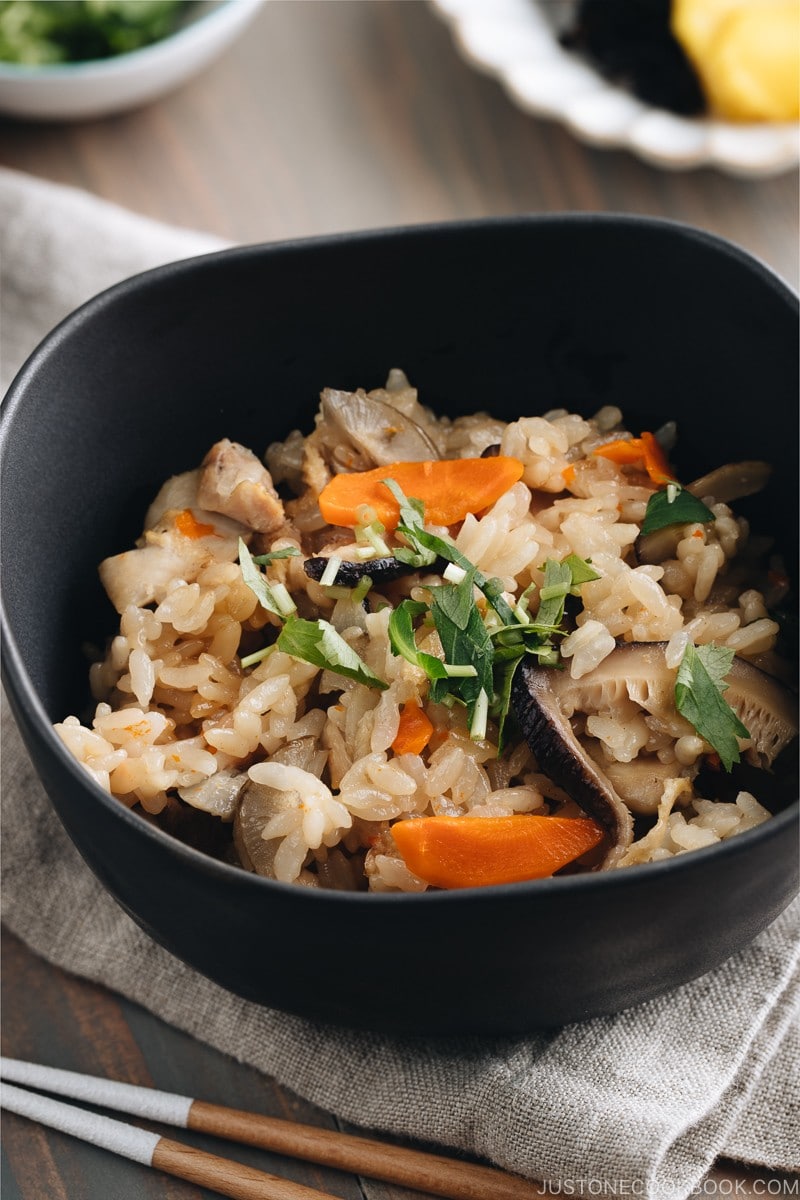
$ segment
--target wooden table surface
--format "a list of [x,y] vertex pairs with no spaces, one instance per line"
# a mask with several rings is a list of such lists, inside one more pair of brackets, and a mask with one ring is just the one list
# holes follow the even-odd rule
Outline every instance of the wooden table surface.
[[[636,212],[676,219],[716,232],[758,255],[796,288],[798,280],[797,175],[754,181],[738,180],[707,169],[685,173],[661,173],[625,153],[588,149],[555,124],[532,118],[515,108],[496,82],[477,73],[459,58],[448,32],[423,0],[269,0],[245,35],[220,61],[179,91],[141,110],[111,118],[64,126],[0,120],[0,164],[76,186],[151,217],[247,242],[452,218],[564,210]],[[38,959],[8,934],[3,947],[3,1053],[156,1086],[222,1103],[337,1128],[337,1121],[253,1071],[178,1033],[147,1012],[92,984],[69,977]],[[5,1200],[115,1200],[134,1196],[192,1200],[212,1195],[9,1116],[3,1128],[2,1191]],[[418,1194],[236,1147],[235,1157],[351,1200],[399,1200]],[[770,1175],[720,1163],[708,1185],[720,1194],[761,1195]],[[220,1154],[229,1151],[205,1138],[192,1139]]]

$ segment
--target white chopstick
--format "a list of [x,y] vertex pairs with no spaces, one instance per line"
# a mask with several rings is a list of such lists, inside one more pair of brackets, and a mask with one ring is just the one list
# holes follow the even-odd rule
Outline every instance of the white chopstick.
[[210,1189],[235,1200],[336,1200],[333,1196],[165,1138],[154,1133],[3,1082],[0,1086],[0,1105],[4,1109],[73,1136],[123,1157]]
[[[215,1105],[188,1097],[9,1058],[0,1058],[0,1075],[4,1081],[51,1092],[129,1114],[220,1137],[303,1160],[378,1179],[454,1200],[533,1200],[543,1195],[540,1185],[493,1168],[354,1135]],[[300,1192],[258,1192],[261,1200],[274,1196],[320,1200],[321,1194],[305,1188]],[[125,1124],[72,1109],[84,1115],[127,1131]],[[187,1151],[179,1142],[168,1145]],[[44,1117],[34,1116],[46,1124],[52,1123]],[[222,1192],[237,1196],[251,1193]],[[296,1190],[300,1185],[285,1183]]]

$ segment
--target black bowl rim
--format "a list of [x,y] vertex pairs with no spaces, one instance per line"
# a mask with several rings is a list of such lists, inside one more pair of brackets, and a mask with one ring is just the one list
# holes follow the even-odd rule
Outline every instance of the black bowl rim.
[[[2,673],[9,695],[73,781],[130,828],[132,833],[172,851],[183,863],[220,882],[230,882],[265,896],[275,891],[294,897],[297,903],[394,907],[400,905],[423,912],[432,904],[504,902],[535,903],[536,899],[560,891],[637,888],[648,879],[663,880],[667,873],[677,878],[704,868],[706,861],[745,856],[754,842],[782,837],[790,825],[795,826],[800,799],[760,825],[726,841],[658,862],[636,865],[617,871],[553,877],[510,884],[419,893],[368,893],[306,888],[265,878],[218,860],[179,841],[130,810],[93,780],[62,742],[33,687],[7,620],[4,599],[0,594],[0,631],[3,640]],[[40,362],[46,359],[61,343],[119,297],[173,277],[201,272],[218,262],[281,254],[306,253],[344,243],[483,235],[483,231],[577,224],[614,228],[638,228],[694,241],[735,261],[756,276],[796,312],[800,311],[800,298],[776,272],[752,254],[722,237],[679,221],[635,214],[569,212],[556,214],[530,214],[405,225],[230,247],[158,266],[125,279],[95,295],[63,319],[39,343],[13,379],[0,410],[0,456],[4,455],[13,417],[23,403],[27,380],[34,378]]]

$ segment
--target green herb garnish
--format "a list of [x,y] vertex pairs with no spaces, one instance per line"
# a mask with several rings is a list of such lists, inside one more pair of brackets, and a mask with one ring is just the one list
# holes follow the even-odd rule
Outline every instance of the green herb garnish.
[[[239,539],[239,558],[243,579],[265,609],[285,622],[276,643],[242,659],[242,667],[254,665],[268,655],[275,647],[298,659],[356,680],[368,686],[385,689],[389,686],[376,676],[329,622],[322,620],[310,621],[296,617],[296,607],[284,585],[270,583],[258,569],[256,562],[270,559],[268,555],[253,558],[244,542]],[[277,551],[276,556],[291,557],[291,553]]]
[[241,567],[243,580],[266,610],[284,620],[297,610],[284,584],[270,584],[259,570],[244,541],[239,538],[239,560]]
[[699,735],[711,745],[718,754],[726,771],[730,771],[733,764],[741,760],[737,737],[749,738],[749,732],[722,695],[727,688],[724,678],[730,670],[734,656],[734,650],[711,644],[696,647],[689,642],[685,650],[678,670],[674,692],[676,708],[693,726]]
[[515,622],[513,611],[504,599],[502,584],[498,579],[487,579],[451,542],[429,532],[423,527],[424,507],[421,501],[408,499],[394,480],[388,479],[383,481],[400,505],[401,518],[396,531],[404,537],[411,552],[402,547],[395,548],[394,554],[399,560],[417,567],[433,564],[439,557],[473,574],[474,584],[485,596],[503,622],[510,624]]
[[423,670],[430,680],[447,679],[447,674],[444,662],[436,656],[420,651],[416,644],[413,623],[414,618],[428,612],[428,605],[423,602],[407,599],[402,601],[392,613],[389,622],[388,633],[393,653]]
[[[474,569],[458,584],[444,584],[430,589],[433,621],[442,644],[446,664],[456,667],[472,667],[474,673],[455,677],[449,675],[447,685],[440,682],[433,684],[430,695],[435,700],[447,691],[454,691],[467,705],[469,719],[472,727],[481,692],[486,696],[486,705],[493,691],[493,654],[491,638],[474,601]],[[485,736],[485,716],[482,723],[484,731],[480,736]]]
[[294,657],[323,669],[327,669],[369,686],[385,690],[389,685],[375,675],[367,665],[330,623],[322,619],[311,621],[295,617],[286,622],[277,640],[278,649]]
[[[542,665],[556,665],[559,656],[554,638],[567,632],[562,628],[566,596],[579,593],[581,584],[600,577],[588,562],[573,553],[561,562],[547,560],[536,618],[528,613],[529,594],[536,588],[527,588],[513,609],[504,598],[501,580],[486,577],[449,541],[424,529],[424,506],[417,499],[408,500],[394,479],[383,480],[399,504],[401,517],[396,530],[407,544],[393,550],[395,557],[416,567],[432,565],[439,558],[459,568],[464,577],[430,588],[430,604],[405,599],[393,613],[388,627],[392,651],[425,671],[431,681],[429,696],[435,702],[451,704],[457,701],[467,706],[471,737],[484,738],[487,717],[490,713],[499,725],[499,748],[502,752],[514,673],[522,656],[534,654]],[[445,661],[419,651],[415,641],[414,620],[429,611],[442,644]],[[475,586],[484,594],[493,612],[482,618],[473,598]]]
[[275,561],[297,556],[301,553],[296,547],[291,546],[256,556],[251,556],[253,563],[263,566],[269,566]]
[[642,535],[646,535],[662,528],[677,524],[706,523],[715,519],[712,511],[699,499],[676,483],[670,483],[667,487],[652,494],[649,498],[644,519],[641,528]]
[[401,546],[395,547],[393,553],[398,560],[418,569],[425,566],[430,566],[435,562],[437,555],[436,551],[426,546],[419,540],[418,533],[425,534],[424,525],[424,505],[422,501],[412,498],[407,498],[395,480],[388,478],[382,481],[397,501],[400,509],[400,520],[396,529],[407,539],[408,547]]

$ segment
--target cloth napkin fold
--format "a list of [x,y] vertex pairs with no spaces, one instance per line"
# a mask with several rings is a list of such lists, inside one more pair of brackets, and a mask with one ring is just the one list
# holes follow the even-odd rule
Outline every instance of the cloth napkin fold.
[[[243,1001],[203,978],[151,941],[102,889],[76,852],[50,807],[7,710],[3,722],[3,910],[6,926],[49,961],[120,992],[186,1032],[273,1076],[313,1102],[356,1124],[431,1141],[486,1157],[502,1167],[548,1183],[552,1193],[637,1195],[656,1200],[681,1200],[692,1193],[716,1158],[723,1155],[770,1168],[796,1170],[800,1162],[800,899],[751,944],[714,972],[658,999],[617,1015],[568,1026],[560,1031],[511,1039],[394,1038],[315,1024]],[[59,318],[99,290],[138,270],[219,247],[217,239],[156,224],[74,190],[0,170],[0,254],[2,293],[0,336],[4,387],[26,354]]]

